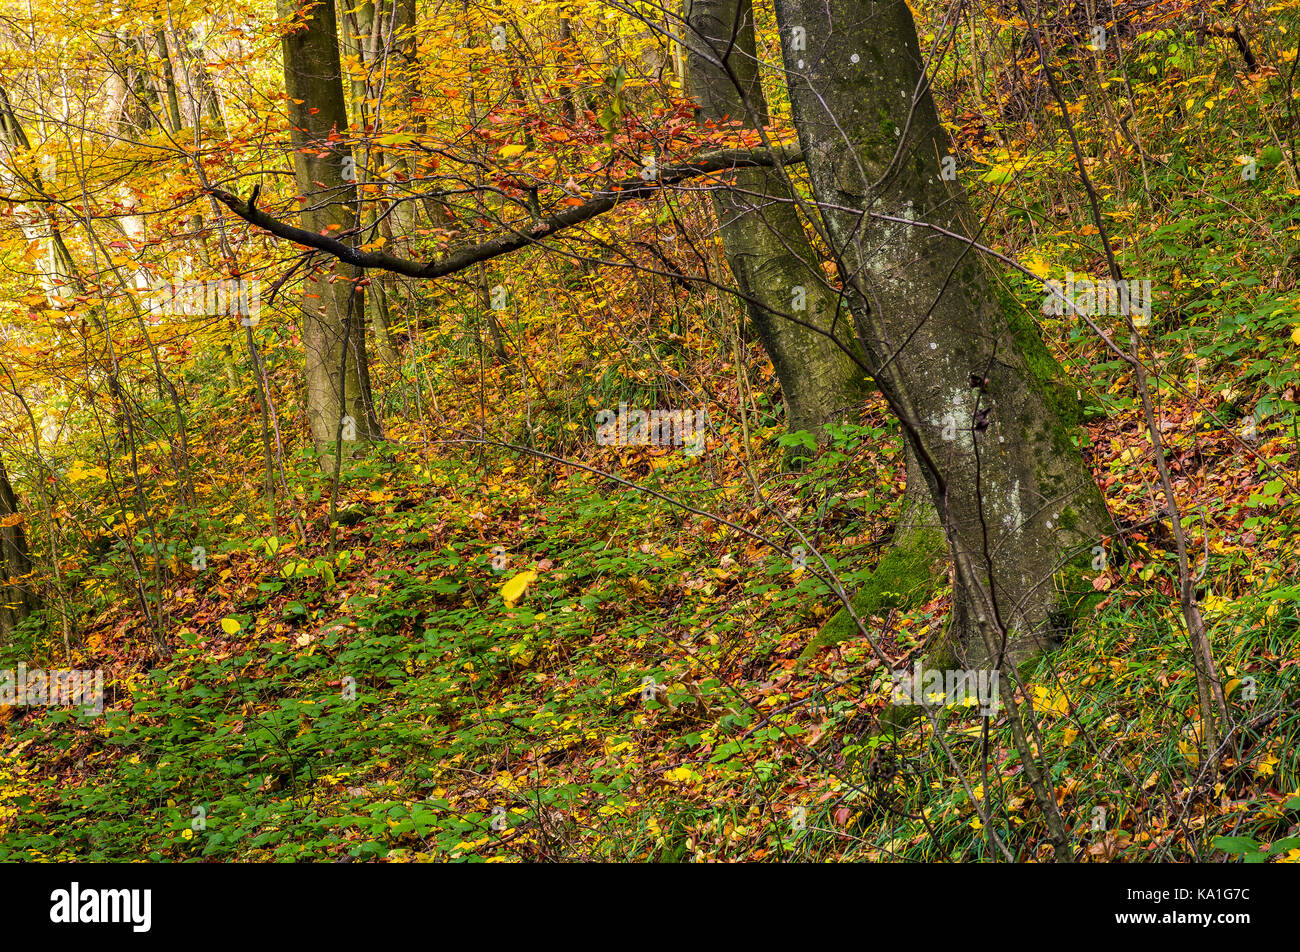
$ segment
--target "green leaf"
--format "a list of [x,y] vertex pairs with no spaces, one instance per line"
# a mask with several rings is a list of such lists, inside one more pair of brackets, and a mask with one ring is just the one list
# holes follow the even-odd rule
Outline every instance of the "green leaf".
[[1261,848],[1259,843],[1248,837],[1224,837],[1220,836],[1214,838],[1214,848],[1230,854],[1242,854],[1250,852],[1260,852]]

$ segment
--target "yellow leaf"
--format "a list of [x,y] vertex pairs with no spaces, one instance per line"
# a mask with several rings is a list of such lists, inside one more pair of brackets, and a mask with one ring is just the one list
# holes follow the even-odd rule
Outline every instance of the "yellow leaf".
[[224,632],[229,635],[233,635],[242,629],[241,623],[237,620],[228,616],[221,621],[221,626]]
[[519,155],[526,151],[525,145],[509,145],[502,148],[499,153],[504,158],[511,158]]
[[1279,759],[1270,753],[1261,760],[1255,767],[1255,772],[1257,777],[1273,776],[1276,767],[1279,763]]
[[1034,686],[1034,706],[1035,710],[1056,715],[1064,715],[1068,713],[1070,702],[1068,696],[1063,690],[1055,689],[1049,690],[1041,686]]
[[1211,593],[1206,595],[1202,602],[1203,613],[1208,616],[1218,615],[1224,613],[1226,608],[1232,604],[1229,599]]
[[529,585],[538,578],[538,573],[532,570],[527,570],[506,582],[501,589],[501,595],[507,608],[514,608],[526,591]]

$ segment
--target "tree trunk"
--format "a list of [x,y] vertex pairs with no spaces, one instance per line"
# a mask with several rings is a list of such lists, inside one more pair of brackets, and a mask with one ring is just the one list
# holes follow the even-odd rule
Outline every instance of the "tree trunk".
[[559,75],[560,95],[562,107],[561,114],[564,122],[571,125],[576,122],[578,113],[583,107],[581,101],[572,84],[570,77],[577,47],[574,43],[569,9],[561,8],[559,20],[559,41],[556,55]]
[[161,24],[154,30],[154,38],[160,60],[162,75],[161,83],[166,95],[167,114],[173,134],[179,133],[183,127],[174,68],[165,27]]
[[20,511],[2,459],[0,459],[0,639],[7,639],[22,620],[39,607],[39,599],[30,575],[32,568]]
[[[904,427],[941,517],[957,572],[955,605],[945,653],[968,668],[987,666],[992,652],[1017,662],[1053,645],[1065,634],[1071,608],[1090,590],[1076,569],[1091,560],[1091,548],[1110,522],[1105,505],[1075,444],[1077,407],[1025,309],[996,293],[993,276],[966,239],[969,205],[961,188],[941,175],[941,160],[950,150],[931,97],[912,17],[903,0],[882,0],[868,8],[853,0],[775,0],[793,112],[815,194],[872,374]],[[989,631],[1009,633],[1005,647],[987,639]]]
[[[346,139],[347,117],[340,68],[337,28],[333,3],[316,0],[278,0],[281,17],[305,11],[310,18],[292,27],[282,40],[284,70],[297,188],[301,202],[301,226],[306,229],[346,239],[353,234],[357,221],[356,167]],[[346,456],[352,445],[380,438],[381,430],[371,397],[366,345],[364,301],[356,289],[359,270],[340,261],[319,263],[304,281],[301,328],[306,358],[306,403],[314,442],[323,459],[330,460],[340,439]]]
[[[425,131],[422,107],[419,101],[419,86],[418,37],[416,31],[416,6],[414,0],[392,0],[390,13],[392,29],[384,32],[386,64],[396,96],[398,115],[409,131],[419,134]],[[397,200],[391,218],[394,230],[402,237],[408,239],[414,236],[418,205],[410,183],[420,177],[419,164],[414,154],[394,162],[394,178],[400,168],[402,179],[393,182]],[[391,37],[392,50],[387,46]]]
[[[788,431],[808,430],[824,441],[824,424],[852,417],[873,390],[847,311],[823,274],[784,176],[777,169],[755,168],[736,173],[736,189],[711,192],[723,246],[740,292],[747,302],[753,330],[773,362],[786,403]],[[686,40],[689,87],[700,106],[699,119],[721,122],[728,118],[753,131],[768,123],[768,110],[757,66],[752,0],[686,0]],[[865,619],[885,607],[888,596],[907,609],[929,597],[942,581],[945,548],[928,488],[908,444],[904,441],[906,484],[891,547],[852,599],[855,614]],[[861,635],[852,614],[842,608],[823,627],[809,647],[810,652]],[[802,451],[792,447],[787,459]]]
[[[361,79],[353,78],[349,84],[353,127],[368,129],[376,135],[381,131],[367,111],[367,101],[382,92],[372,87],[372,78],[381,81],[388,71],[380,66],[377,51],[379,47],[377,30],[383,27],[384,19],[373,3],[352,3],[348,0],[340,0],[336,8],[341,21],[344,52],[357,59],[364,71]],[[359,291],[355,306],[364,306],[367,326],[372,335],[372,343],[381,361],[390,365],[398,361],[390,333],[384,287],[379,280],[371,280]],[[362,213],[361,232],[365,241],[372,240],[376,224],[376,215],[373,204],[368,204]],[[363,160],[356,165],[368,175],[371,168],[383,168],[383,154],[363,154]],[[379,148],[365,150],[379,153]]]
[[[871,389],[852,351],[857,348],[848,315],[820,272],[819,260],[806,235],[789,189],[779,169],[751,168],[734,173],[734,188],[710,190],[723,247],[740,293],[745,300],[755,334],[772,361],[782,389],[789,432],[807,430],[823,441],[823,424],[845,420],[859,409]],[[751,0],[686,0],[687,71],[691,93],[699,104],[698,119],[723,124],[729,119],[741,129],[756,130],[768,124],[768,109],[757,67]]]
[[[388,13],[392,25],[386,22],[381,33],[385,63],[381,73],[389,75],[389,95],[397,97],[396,115],[407,131],[422,137],[428,130],[420,86],[421,74],[415,0],[392,0]],[[390,185],[396,195],[396,206],[389,220],[398,236],[408,240],[414,236],[418,209],[422,207],[429,222],[438,227],[450,225],[455,219],[453,212],[431,187],[427,171],[414,151],[408,149],[404,158],[394,162],[394,175]],[[386,105],[386,114],[393,118],[393,105]]]

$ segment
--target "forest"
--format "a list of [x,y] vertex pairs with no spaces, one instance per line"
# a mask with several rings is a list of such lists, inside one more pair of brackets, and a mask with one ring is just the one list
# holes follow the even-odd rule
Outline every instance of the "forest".
[[100,0],[0,0],[0,862],[1031,863],[1300,863],[1300,220],[1298,0]]

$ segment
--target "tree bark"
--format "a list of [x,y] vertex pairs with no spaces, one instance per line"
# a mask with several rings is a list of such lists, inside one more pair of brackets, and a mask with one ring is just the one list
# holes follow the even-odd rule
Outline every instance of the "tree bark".
[[[970,668],[991,665],[990,652],[1015,663],[1057,643],[1067,630],[1071,610],[1087,589],[1076,568],[1090,561],[1091,548],[1109,524],[1107,510],[1075,443],[1077,407],[1029,314],[995,290],[994,276],[968,241],[969,205],[960,186],[943,178],[940,161],[950,152],[929,88],[911,14],[903,0],[775,0],[793,112],[815,194],[872,374],[905,429],[940,515],[957,572],[954,612],[945,653]],[[1008,632],[1007,644],[990,647],[982,635],[991,630]]]
[[[278,0],[281,17],[305,13],[307,18],[291,27],[282,40],[284,71],[302,229],[347,240],[357,226],[355,171],[348,177],[346,165],[356,169],[345,136],[347,124],[334,5],[328,0]],[[366,346],[364,301],[355,286],[360,272],[351,263],[336,261],[319,263],[304,281],[301,327],[306,359],[306,402],[313,440],[323,459],[331,461],[338,440],[346,456],[355,446],[381,437],[381,428],[372,402]]]
[[[846,308],[822,272],[786,179],[779,169],[757,168],[736,173],[735,190],[713,190],[712,197],[724,249],[741,295],[745,298],[755,333],[772,360],[782,389],[789,431],[809,430],[824,441],[824,424],[852,417],[873,390]],[[729,118],[745,129],[757,130],[770,121],[757,63],[752,0],[687,0],[685,45],[690,90],[700,105],[700,119],[721,122]],[[890,549],[851,600],[858,618],[868,618],[886,605],[885,591],[905,608],[929,598],[942,579],[945,548],[928,487],[908,443],[904,441],[905,489]],[[842,608],[821,628],[809,651],[861,635],[852,614]],[[786,459],[791,460],[803,450],[793,446]]]
[[[781,384],[789,432],[810,431],[820,440],[826,439],[823,424],[844,420],[859,409],[871,389],[852,351],[857,347],[848,315],[826,282],[786,182],[778,170],[753,167],[734,173],[734,188],[710,190],[724,251],[739,291],[745,301],[754,333],[771,359]],[[745,131],[760,129],[770,122],[757,64],[751,0],[685,0],[687,72],[701,121],[724,124],[729,120]]]
[[154,38],[160,60],[162,72],[161,84],[166,94],[167,115],[170,122],[172,134],[179,133],[183,127],[178,96],[176,79],[165,26],[159,24],[154,31]]
[[39,607],[39,597],[31,577],[32,567],[20,509],[2,459],[0,459],[0,638],[8,638],[22,620]]
[[[375,89],[371,84],[387,74],[379,62],[376,30],[382,27],[384,19],[374,3],[352,3],[348,0],[340,0],[336,7],[341,22],[344,51],[350,56],[354,56],[364,71],[361,79],[353,78],[349,82],[352,124],[373,134],[381,132],[366,108],[369,99],[382,93],[382,89]],[[364,306],[367,325],[372,335],[371,341],[381,361],[390,365],[397,362],[397,355],[390,335],[384,285],[380,281],[372,280],[358,294],[355,306]],[[381,150],[376,147],[367,147],[362,153],[362,161],[356,164],[360,174],[368,175],[371,168],[380,168],[384,165]],[[362,211],[361,234],[370,241],[376,228],[376,213],[373,203],[368,203]]]

